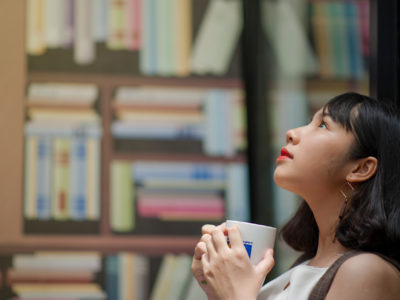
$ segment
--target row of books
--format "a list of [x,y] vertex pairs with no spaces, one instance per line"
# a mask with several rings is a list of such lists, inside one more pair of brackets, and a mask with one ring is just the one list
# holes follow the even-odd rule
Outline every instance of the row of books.
[[98,220],[100,213],[100,152],[101,130],[100,118],[97,112],[93,107],[98,96],[97,86],[86,84],[33,83],[28,88],[26,104],[26,110],[27,120],[25,124],[25,194],[24,215],[26,219],[50,220],[48,219],[63,220],[69,219],[78,220]]
[[154,219],[165,221],[222,221],[225,217],[245,221],[249,219],[248,173],[245,163],[203,163],[189,162],[113,161],[111,168],[111,195],[110,199],[111,207],[111,228],[116,232],[128,232],[135,229],[135,217]]
[[191,256],[184,254],[167,254],[162,257],[154,279],[150,278],[150,258],[136,253],[124,252],[103,256],[97,252],[54,252],[48,251],[28,254],[15,254],[12,258],[11,265],[6,269],[4,281],[5,285],[10,288],[15,299],[50,299],[59,300],[72,299],[76,300],[85,299],[101,300],[105,299],[112,300],[174,300],[178,299],[185,300],[203,300],[207,298],[191,274]]
[[312,31],[319,63],[319,72],[321,77],[328,78],[341,78],[360,79],[364,77],[366,72],[365,59],[369,53],[369,1],[324,1],[322,2],[314,1],[310,3]]
[[6,272],[6,283],[11,289],[16,299],[86,299],[101,300],[106,299],[106,293],[99,283],[97,277],[102,268],[102,258],[100,254],[95,252],[39,252],[31,254],[17,254],[13,256],[11,266]]
[[126,143],[135,151],[159,151],[160,147],[165,152],[186,153],[203,153],[213,156],[232,156],[238,153],[243,153],[246,149],[246,130],[244,96],[242,90],[238,89],[173,87],[153,86],[138,86],[136,87],[119,87],[116,91],[113,103],[113,107],[115,119],[112,125],[112,134],[120,144]]
[[[86,0],[29,0],[27,4],[27,53],[31,55],[40,55],[45,53],[46,49],[63,48],[73,48],[75,61],[79,64],[89,64],[95,61],[96,55],[96,42],[105,43],[110,50],[124,50],[139,51],[139,62],[141,73],[148,75],[185,76],[191,73],[209,73],[221,75],[226,73],[239,37],[242,25],[241,4],[239,0],[226,1],[222,0],[214,0],[209,2],[196,39],[193,39],[192,0]],[[219,42],[223,39],[224,43]]]

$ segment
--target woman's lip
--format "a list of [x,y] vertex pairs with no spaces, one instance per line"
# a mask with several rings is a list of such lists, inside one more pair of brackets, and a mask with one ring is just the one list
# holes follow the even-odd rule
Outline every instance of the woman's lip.
[[278,157],[277,158],[276,160],[278,161],[291,159],[291,158],[287,156],[282,156],[282,155]]
[[281,150],[281,156],[277,157],[280,158],[291,158],[289,159],[293,158],[293,157],[289,151],[284,147],[282,147]]

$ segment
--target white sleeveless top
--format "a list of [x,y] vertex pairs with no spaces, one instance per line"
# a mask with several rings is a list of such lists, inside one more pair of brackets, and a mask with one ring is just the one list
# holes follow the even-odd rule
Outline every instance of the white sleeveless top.
[[307,265],[308,261],[307,261],[289,270],[273,280],[264,285],[261,289],[256,300],[307,300],[311,291],[318,281],[326,271],[329,268],[320,268]]

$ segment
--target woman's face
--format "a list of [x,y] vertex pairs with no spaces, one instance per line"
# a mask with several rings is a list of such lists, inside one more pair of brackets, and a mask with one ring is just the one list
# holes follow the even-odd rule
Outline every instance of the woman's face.
[[306,199],[312,193],[327,193],[337,191],[346,181],[346,176],[351,170],[351,161],[349,158],[349,151],[354,139],[352,132],[348,132],[339,123],[335,123],[330,117],[328,112],[323,113],[322,108],[314,116],[311,122],[305,126],[289,130],[286,135],[286,139],[287,145],[281,149],[281,154],[277,159],[277,166],[274,173],[274,180],[278,186],[295,193]]

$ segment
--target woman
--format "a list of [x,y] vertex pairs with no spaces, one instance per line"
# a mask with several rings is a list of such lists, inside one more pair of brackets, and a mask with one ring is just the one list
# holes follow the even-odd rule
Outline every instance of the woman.
[[[217,227],[207,225],[202,228],[203,236],[196,246],[192,267],[193,274],[210,299],[269,299],[339,299],[343,300],[400,299],[400,273],[398,267],[400,256],[400,120],[397,113],[386,104],[356,93],[347,93],[336,97],[316,113],[308,125],[287,131],[286,146],[282,148],[274,175],[274,180],[277,185],[301,196],[304,200],[294,217],[282,229],[282,236],[289,245],[303,254],[292,268],[260,289],[265,277],[274,265],[272,250],[266,251],[264,258],[256,267],[251,265],[244,248],[238,227],[227,229],[224,224]],[[231,249],[227,246],[224,234],[230,235]]]

